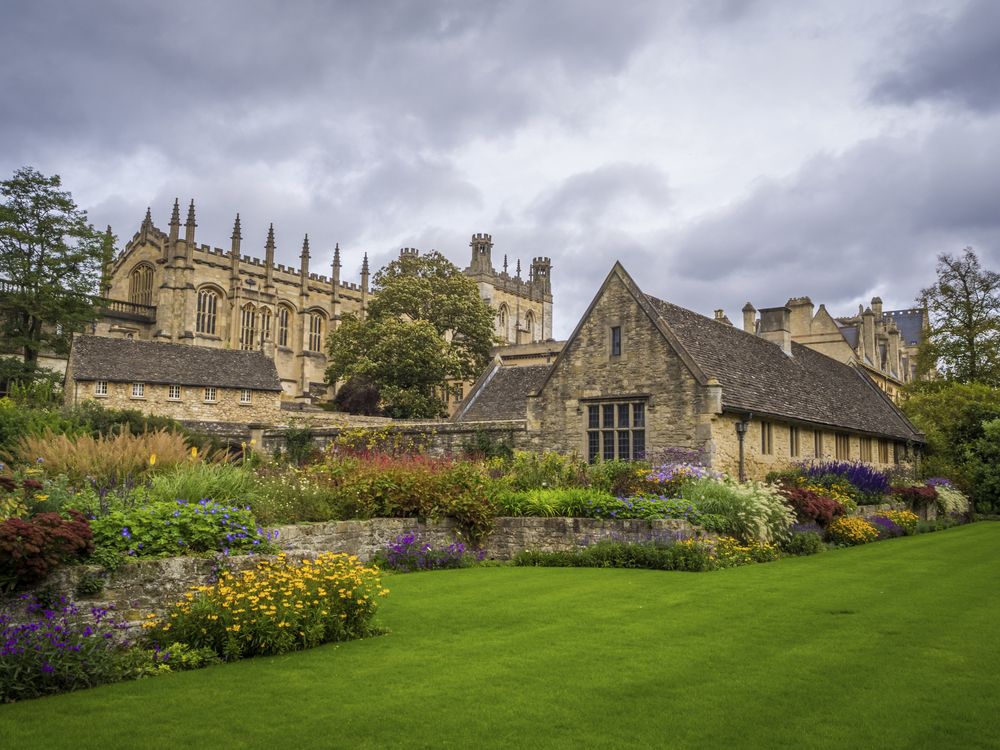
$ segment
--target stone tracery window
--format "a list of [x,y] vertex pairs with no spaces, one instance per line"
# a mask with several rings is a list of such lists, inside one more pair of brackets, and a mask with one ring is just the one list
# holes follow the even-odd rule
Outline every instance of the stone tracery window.
[[588,462],[594,463],[600,460],[641,460],[645,454],[645,432],[646,400],[642,399],[637,401],[625,400],[610,403],[588,404],[586,429]]
[[146,264],[142,264],[133,269],[129,276],[129,303],[151,306],[153,303],[153,289],[154,271],[152,267]]
[[219,296],[216,292],[210,289],[203,289],[198,292],[196,322],[196,332],[211,335],[216,335],[217,312]]
[[261,335],[260,340],[262,344],[265,341],[270,340],[271,336],[272,313],[270,308],[262,307],[260,313],[260,329]]
[[316,313],[309,315],[309,325],[308,350],[314,352],[322,352],[323,327],[323,315]]
[[278,307],[277,318],[277,342],[278,346],[287,347],[288,345],[290,325],[290,313],[287,307]]
[[242,350],[253,350],[257,331],[257,311],[252,302],[247,302],[242,309],[240,345]]

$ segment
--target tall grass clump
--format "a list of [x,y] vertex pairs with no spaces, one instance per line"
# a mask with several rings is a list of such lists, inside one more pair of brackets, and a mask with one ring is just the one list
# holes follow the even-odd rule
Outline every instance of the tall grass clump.
[[[199,461],[200,457],[188,450],[183,436],[163,430],[136,434],[127,431],[107,437],[57,435],[49,428],[41,435],[23,437],[19,443],[18,452],[32,460],[41,459],[40,466],[48,476],[66,475],[75,484],[82,484],[87,477],[139,476],[154,472],[170,472],[182,465]],[[155,462],[150,461],[155,454]]]
[[202,462],[179,464],[175,471],[156,476],[149,490],[149,502],[168,502],[179,500],[195,503],[207,498],[222,504],[253,505],[253,499],[259,490],[255,474],[246,467],[235,464],[210,464]]
[[713,479],[698,479],[681,487],[681,496],[703,513],[722,516],[729,522],[730,532],[746,543],[756,541],[766,545],[782,541],[789,536],[791,526],[796,522],[795,514],[786,504],[776,489],[759,482],[738,483],[730,479]]

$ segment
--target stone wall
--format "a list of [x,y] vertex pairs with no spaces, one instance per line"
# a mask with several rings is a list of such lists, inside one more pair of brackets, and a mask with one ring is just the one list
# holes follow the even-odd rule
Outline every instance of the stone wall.
[[[648,521],[607,521],[591,519],[544,518],[499,518],[494,532],[482,545],[488,559],[507,560],[526,548],[550,551],[575,549],[582,542],[611,537],[643,541],[655,538],[687,537],[693,534],[689,523],[678,520]],[[145,620],[149,614],[163,615],[171,603],[181,601],[193,587],[212,585],[210,579],[220,571],[216,559],[190,558],[171,558],[163,560],[140,561],[126,565],[114,575],[108,575],[105,590],[91,599],[80,600],[86,605],[80,609],[113,607],[120,617],[136,622]],[[446,518],[437,523],[406,519],[380,519],[286,526],[279,529],[278,543],[283,546],[289,559],[294,561],[328,552],[352,554],[365,562],[399,536],[417,530],[433,543],[460,541],[467,536],[454,519]],[[29,592],[52,586],[60,589],[67,598],[75,598],[74,590],[82,579],[101,572],[100,566],[61,567]],[[275,556],[257,555],[227,558],[226,566],[234,570],[252,569],[262,560],[275,561]]]
[[167,416],[180,420],[195,420],[203,422],[270,423],[280,423],[282,416],[280,408],[280,392],[253,390],[250,404],[240,403],[241,393],[240,389],[216,388],[216,402],[205,402],[205,387],[181,386],[180,399],[168,399],[169,385],[145,383],[143,397],[132,397],[132,383],[107,382],[108,395],[95,395],[95,383],[91,381],[80,381],[76,384],[71,383],[65,395],[67,405],[73,405],[87,399],[99,400],[106,408],[123,409],[137,409],[146,414]]
[[[652,449],[666,447],[707,448],[710,434],[700,430],[703,390],[687,367],[618,276],[613,275],[582,322],[578,332],[564,350],[541,394],[528,398],[528,422],[533,450],[588,455],[588,408],[606,399],[611,403],[645,403],[645,446]],[[611,329],[621,328],[621,353],[615,356],[611,350]]]

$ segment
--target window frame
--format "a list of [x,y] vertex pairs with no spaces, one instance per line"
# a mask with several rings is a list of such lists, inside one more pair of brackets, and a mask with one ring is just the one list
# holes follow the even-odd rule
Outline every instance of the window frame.
[[760,447],[761,455],[774,455],[773,434],[773,423],[765,420],[761,420],[760,425],[760,432],[761,436]]
[[168,385],[167,401],[180,401],[182,393],[181,386],[174,384],[172,385]]
[[789,425],[789,457],[796,458],[800,457],[801,452],[800,441],[800,428],[796,425]]
[[253,389],[240,389],[240,397],[239,401],[240,405],[252,405]]
[[835,435],[835,460],[850,460],[850,435],[847,433],[837,432]]
[[145,382],[133,382],[132,384],[131,399],[145,399]]
[[109,381],[105,380],[101,381],[99,380],[94,382],[94,396],[101,398],[109,396]]
[[611,357],[621,357],[623,348],[622,330],[622,326],[617,325],[609,327],[609,352]]
[[216,387],[207,386],[204,390],[204,403],[217,403],[218,392]]
[[641,460],[645,453],[646,443],[648,396],[612,397],[588,400],[582,404],[586,409],[582,418],[583,444],[588,463],[610,460],[621,460],[632,461]]
[[211,288],[203,288],[197,292],[196,311],[196,321],[195,332],[206,335],[216,335],[217,327],[217,315],[220,296],[216,290]]

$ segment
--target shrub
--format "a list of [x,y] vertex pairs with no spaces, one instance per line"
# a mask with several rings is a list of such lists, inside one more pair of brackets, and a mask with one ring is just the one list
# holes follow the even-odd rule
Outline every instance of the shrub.
[[579,488],[539,489],[522,492],[500,491],[491,501],[495,507],[498,515],[511,516],[554,517],[584,517],[587,513],[587,508],[595,503],[600,504],[610,501],[617,501],[605,493],[596,490]]
[[173,503],[161,503],[127,512],[113,512],[103,518],[92,521],[94,541],[103,549],[140,558],[158,558],[219,551],[260,553],[272,551],[269,533],[256,526],[253,516],[247,508],[231,507],[207,499],[195,504],[181,499]]
[[826,540],[840,546],[852,546],[874,542],[879,538],[878,531],[865,521],[857,518],[840,518],[831,524],[826,530]]
[[505,435],[492,434],[482,425],[476,427],[474,439],[462,442],[462,456],[473,460],[490,459],[499,459],[503,461],[508,461],[514,457],[513,440],[512,430],[507,430]]
[[198,648],[208,648],[227,659],[283,653],[329,642],[358,639],[382,632],[372,625],[378,598],[387,595],[376,569],[364,567],[355,558],[340,554],[325,554],[294,567],[281,555],[276,563],[262,562],[257,570],[224,577],[216,586],[200,587],[198,592],[188,594],[185,601],[174,604],[165,620],[152,620],[145,624],[150,642],[161,649],[176,641]]
[[153,484],[153,477],[146,476],[135,482],[130,474],[122,478],[114,476],[100,481],[90,478],[88,487],[86,484],[76,497],[71,498],[68,505],[92,519],[102,518],[116,511],[129,512],[140,506],[149,504],[149,492]]
[[337,392],[334,401],[342,412],[356,415],[373,416],[382,416],[383,412],[380,405],[381,401],[381,395],[378,387],[373,379],[365,375],[358,374],[350,377]]
[[664,542],[656,541],[633,543],[609,539],[602,539],[589,546],[583,547],[575,551],[546,553],[537,551],[526,551],[515,556],[513,562],[514,566],[627,568],[699,572],[719,569],[719,564],[713,556],[711,546],[703,540],[688,540]]
[[0,476],[0,520],[12,517],[20,517],[26,519],[41,513],[59,512],[64,504],[74,496],[74,488],[69,487],[66,476],[59,477],[53,480],[46,480],[37,468],[15,472],[10,476]]
[[720,568],[729,568],[758,563],[771,562],[781,558],[781,552],[779,546],[755,541],[744,543],[732,537],[720,537],[714,544],[713,554]]
[[313,431],[310,423],[300,426],[293,417],[284,432],[285,446],[289,460],[296,464],[301,464],[310,460],[317,451],[312,442],[313,436]]
[[540,454],[516,451],[511,461],[490,465],[491,474],[495,472],[501,487],[518,492],[541,489],[559,489],[585,487],[608,493],[614,479],[608,475],[633,470],[627,462],[607,462],[590,467],[580,463],[574,456],[566,457],[556,453],[544,453]]
[[86,434],[86,427],[73,417],[64,416],[60,411],[22,408],[9,399],[0,397],[0,459],[8,464],[17,464],[32,458],[29,454],[23,457],[18,445],[25,436],[42,434],[47,430],[58,435],[67,434],[71,436]]
[[893,488],[892,493],[893,498],[897,501],[906,503],[913,508],[922,508],[937,502],[938,494],[937,490],[933,487],[925,485],[910,485],[912,486],[897,487]]
[[[116,681],[121,678],[119,659],[129,644],[119,636],[128,623],[115,621],[110,610],[92,609],[89,618],[75,606],[59,596],[55,604],[27,595],[9,602],[0,616],[0,703],[33,698],[76,690]],[[25,604],[30,621],[19,623],[14,611]]]
[[54,567],[93,552],[92,533],[86,518],[75,511],[69,511],[72,520],[66,520],[56,513],[42,513],[27,521],[17,518],[10,518],[0,524],[0,591],[10,591],[20,583],[28,583],[43,579]]
[[193,503],[208,498],[220,504],[244,506],[251,503],[257,491],[257,482],[255,474],[247,468],[234,464],[220,464],[191,463],[181,466],[173,472],[156,477],[149,490],[149,501],[153,503],[183,500]]
[[788,536],[790,527],[795,519],[793,511],[784,503],[784,499],[773,488],[758,482],[738,483],[728,479],[702,479],[686,484],[682,489],[682,497],[702,512],[725,517],[729,521],[731,533],[745,543],[754,540],[769,544],[782,540]]
[[590,500],[580,514],[584,517],[610,519],[683,519],[699,526],[704,514],[691,503],[682,499],[675,499],[659,496],[647,496],[639,495],[628,498],[616,498],[602,495],[595,499]]
[[967,511],[969,507],[968,498],[949,480],[942,478],[933,478],[925,480],[924,484],[934,487],[938,494],[935,504],[939,512],[947,515]]
[[817,524],[809,523],[807,524],[796,524],[792,526],[790,537],[782,543],[781,548],[788,555],[800,556],[816,554],[825,550],[822,535],[822,530]]
[[800,523],[815,523],[824,528],[837,518],[844,515],[845,509],[843,505],[831,498],[822,496],[814,490],[784,486],[777,491],[785,498],[786,502],[795,512],[797,518]]
[[448,544],[440,543],[434,546],[426,540],[426,536],[418,531],[414,531],[400,535],[376,555],[371,564],[379,568],[384,568],[404,573],[409,572],[468,567],[484,559],[486,551],[467,551],[465,545],[459,542]]

